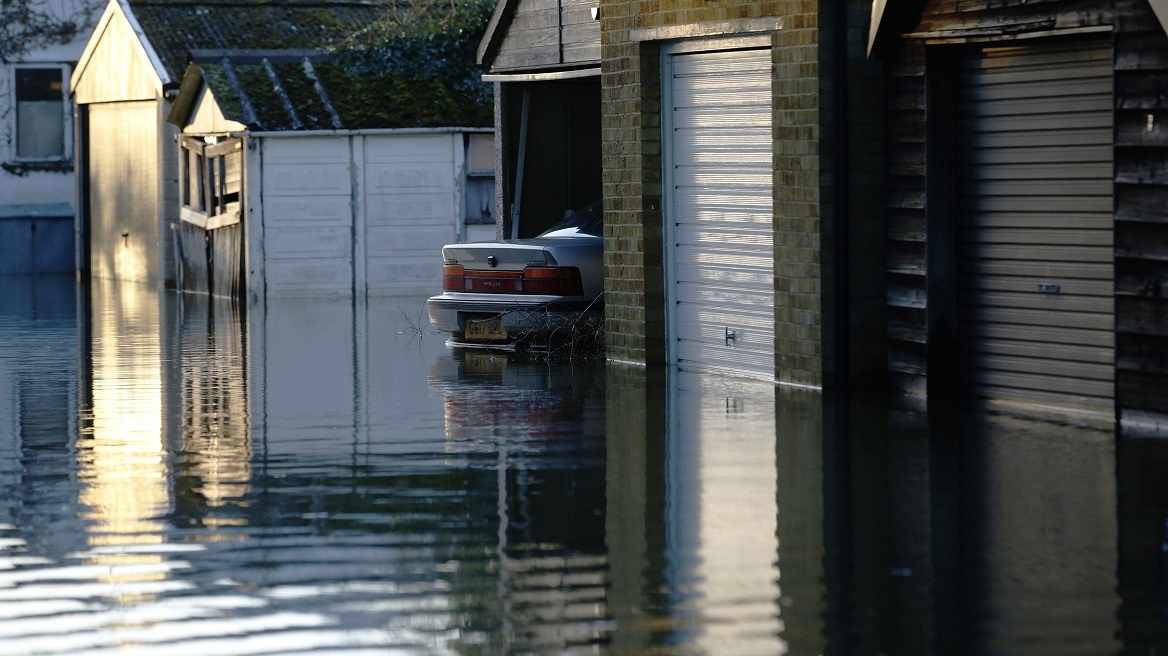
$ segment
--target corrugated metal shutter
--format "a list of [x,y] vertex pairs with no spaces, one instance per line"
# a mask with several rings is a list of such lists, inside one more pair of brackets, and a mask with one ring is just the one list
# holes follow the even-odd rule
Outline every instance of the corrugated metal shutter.
[[1093,43],[1071,47],[1024,47],[988,48],[962,62],[959,105],[960,127],[959,317],[961,328],[963,371],[978,396],[1114,417],[1114,358],[1112,100],[1112,68],[1109,44]]
[[774,341],[771,51],[767,49],[680,53],[666,57],[665,74],[670,103],[665,118],[667,286],[669,358],[673,363],[774,379]]
[[154,100],[87,105],[89,116],[87,140],[90,203],[89,214],[91,274],[96,277],[140,281],[156,281],[160,255],[158,251],[159,207],[158,109]]

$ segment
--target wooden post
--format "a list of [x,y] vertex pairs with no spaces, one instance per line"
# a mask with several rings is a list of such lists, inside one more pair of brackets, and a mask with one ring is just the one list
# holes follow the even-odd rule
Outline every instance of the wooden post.
[[926,226],[926,282],[927,388],[929,397],[953,395],[957,391],[960,373],[957,304],[957,256],[956,251],[958,211],[957,193],[957,57],[953,49],[939,46],[927,48],[926,61]]

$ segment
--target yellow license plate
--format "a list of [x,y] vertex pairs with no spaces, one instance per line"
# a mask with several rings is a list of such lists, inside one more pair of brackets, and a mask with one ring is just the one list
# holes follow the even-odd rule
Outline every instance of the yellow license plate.
[[494,374],[503,372],[506,367],[507,362],[507,358],[503,356],[486,353],[465,353],[466,372],[474,374]]
[[468,341],[477,341],[500,340],[507,338],[507,332],[500,317],[491,319],[479,320],[467,319],[464,332],[465,336]]

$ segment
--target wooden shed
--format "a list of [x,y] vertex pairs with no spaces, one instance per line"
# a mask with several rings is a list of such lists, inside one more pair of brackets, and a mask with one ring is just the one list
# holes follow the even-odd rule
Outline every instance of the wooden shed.
[[188,51],[201,48],[320,48],[339,42],[378,19],[381,10],[373,4],[328,2],[316,0],[269,3],[240,0],[211,0],[194,4],[167,2],[163,0],[110,0],[72,75],[71,84],[77,109],[77,180],[81,202],[78,213],[80,268],[92,276],[172,285],[175,278],[173,227],[179,222],[177,127],[165,121],[187,65]]
[[494,238],[493,201],[493,133],[489,127],[394,128],[397,119],[369,109],[368,97],[388,97],[365,88],[359,95],[345,90],[362,86],[361,80],[317,51],[195,51],[169,118],[183,131],[178,143],[179,211],[178,234],[180,285],[187,290],[234,296],[246,289],[252,302],[277,295],[355,295],[430,292],[441,288],[440,247],[449,242]]
[[496,169],[499,173],[496,202],[501,237],[531,237],[560,220],[566,213],[601,198],[600,53],[599,1],[595,0],[500,0],[478,49],[478,62],[488,69],[483,79],[495,84],[495,128],[498,135]]
[[919,396],[956,392],[1079,421],[1121,425],[1128,431],[1168,429],[1168,181],[1164,174],[1168,151],[1168,99],[1161,89],[1168,64],[1168,42],[1160,0],[1010,4],[893,1],[877,5],[869,41],[874,53],[888,62],[889,169],[889,366],[898,389]]

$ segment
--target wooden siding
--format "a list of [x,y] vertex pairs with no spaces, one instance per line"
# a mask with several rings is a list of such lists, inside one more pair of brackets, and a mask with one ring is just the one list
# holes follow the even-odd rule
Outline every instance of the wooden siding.
[[182,129],[183,133],[198,134],[224,134],[230,132],[241,132],[247,128],[243,124],[226,118],[220,108],[213,95],[203,84],[200,89],[188,122]]
[[[1007,6],[985,0],[971,3],[935,0],[925,7],[916,35],[971,40],[1036,31],[1099,27],[1114,27],[1115,115],[1115,221],[1116,395],[1121,419],[1128,423],[1168,414],[1168,287],[1168,122],[1168,94],[1163,93],[1161,81],[1168,72],[1168,39],[1145,0],[1123,0],[1113,3],[1050,0]],[[889,262],[889,365],[893,383],[903,391],[924,394],[928,355],[926,286],[925,127],[925,48],[923,39],[905,39],[888,67],[888,161]]]
[[100,33],[93,36],[91,41],[96,40],[89,58],[83,62],[84,67],[74,75],[74,92],[77,104],[139,100],[152,100],[162,95],[161,82],[138,38],[120,12],[114,12],[110,20],[99,24]]
[[1168,72],[1168,38],[1145,2],[1121,2],[1116,5],[1123,18],[1115,49],[1116,142],[1115,147],[1116,174],[1115,275],[1117,337],[1116,390],[1121,419],[1126,424],[1140,424],[1147,415],[1168,415],[1168,190],[1165,170],[1168,165],[1168,96],[1161,87]]
[[599,21],[592,19],[591,9],[599,6],[598,0],[519,0],[510,21],[500,39],[498,50],[490,66],[492,72],[500,72],[551,67],[598,64],[600,60],[600,36]]
[[888,84],[888,191],[887,204],[889,225],[887,297],[888,301],[889,379],[893,386],[914,395],[924,395],[926,379],[927,331],[925,171],[925,68],[924,47],[918,42],[907,43],[899,59],[890,69]]
[[175,228],[177,247],[180,251],[182,262],[181,290],[212,295],[222,298],[238,298],[243,287],[243,279],[241,267],[243,237],[242,224],[238,223],[209,231],[190,222],[180,221]]

